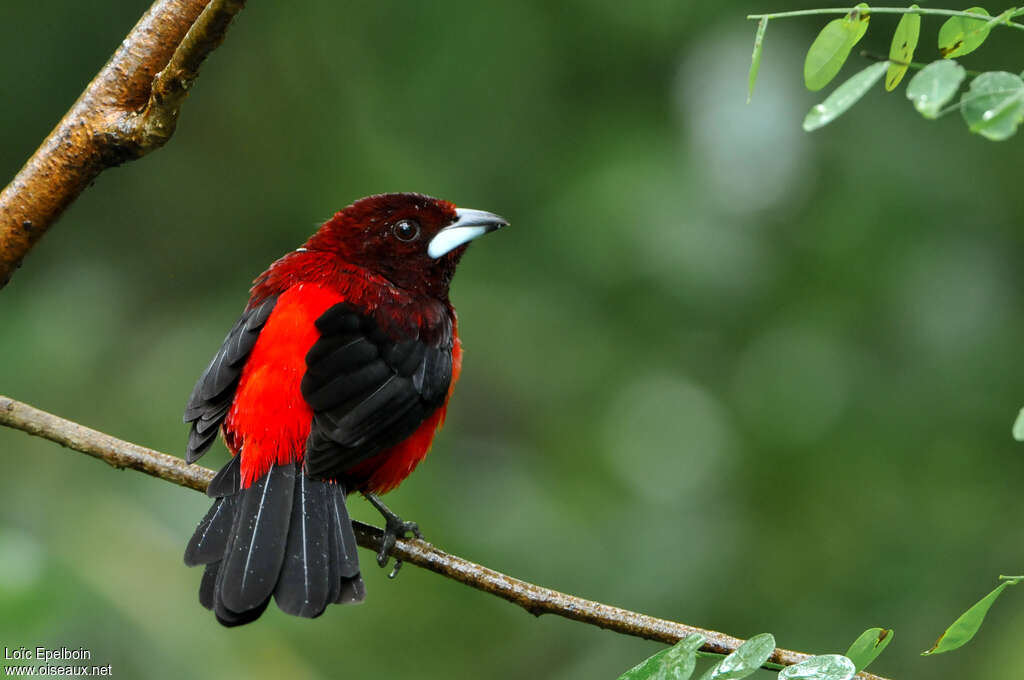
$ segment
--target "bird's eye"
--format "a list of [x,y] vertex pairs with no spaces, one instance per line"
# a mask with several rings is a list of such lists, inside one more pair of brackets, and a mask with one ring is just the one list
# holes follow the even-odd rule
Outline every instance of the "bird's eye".
[[407,219],[402,219],[393,226],[393,234],[401,241],[407,242],[415,240],[420,235],[420,226],[415,220]]

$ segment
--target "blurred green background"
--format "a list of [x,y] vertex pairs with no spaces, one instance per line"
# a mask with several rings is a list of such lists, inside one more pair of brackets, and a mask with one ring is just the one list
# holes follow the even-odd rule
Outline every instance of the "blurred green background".
[[[804,113],[825,95],[802,89],[802,58],[824,18],[772,23],[754,103],[744,104],[754,26],[747,12],[812,6],[796,2],[355,3],[324,0],[299,5],[252,1],[203,70],[170,144],[148,158],[105,173],[67,212],[0,295],[0,392],[120,437],[180,455],[187,435],[179,417],[191,387],[243,305],[250,280],[343,205],[376,191],[419,191],[507,216],[514,226],[471,247],[452,288],[466,351],[463,377],[432,455],[388,502],[443,548],[521,578],[605,602],[742,636],[769,630],[785,648],[840,653],[867,626],[895,627],[897,639],[872,670],[898,678],[994,678],[1024,674],[1024,599],[1011,589],[972,644],[947,657],[917,657],[958,614],[994,586],[996,575],[1024,570],[1020,514],[1024,451],[1009,435],[1024,389],[1019,371],[1024,203],[1020,138],[998,145],[969,134],[956,114],[936,123],[922,121],[902,95],[877,88],[840,121],[811,136],[799,130]],[[84,645],[120,678],[493,677],[610,678],[662,647],[548,616],[537,619],[508,604],[412,567],[391,583],[363,551],[369,597],[361,608],[333,607],[315,622],[285,616],[272,607],[257,624],[226,631],[196,601],[200,571],[182,566],[184,543],[209,504],[202,495],[132,472],[122,472],[19,432],[0,429],[0,646]],[[140,1],[73,2],[0,4],[0,175],[12,177],[147,7]],[[1021,37],[999,29],[966,67],[1018,71]],[[863,46],[884,54],[896,17],[876,15]],[[919,59],[932,59],[940,20],[924,18]],[[356,518],[379,521],[365,501],[352,499]],[[219,444],[202,463],[218,467],[227,455]]]

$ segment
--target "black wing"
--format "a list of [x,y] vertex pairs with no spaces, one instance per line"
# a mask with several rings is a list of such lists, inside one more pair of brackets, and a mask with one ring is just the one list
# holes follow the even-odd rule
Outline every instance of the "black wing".
[[393,340],[380,330],[376,322],[344,302],[327,310],[315,323],[321,335],[306,356],[307,371],[301,383],[301,392],[315,414],[306,450],[306,472],[312,477],[337,478],[352,466],[405,439],[444,402],[451,380],[452,370],[453,326],[451,316],[444,314],[440,329],[432,329],[428,338],[421,334],[402,341]]
[[208,449],[216,438],[217,432],[231,405],[242,370],[263,326],[269,317],[276,301],[276,295],[252,308],[246,310],[228,333],[222,345],[194,387],[184,413],[184,422],[192,424],[186,454],[187,463],[192,463],[198,460]]

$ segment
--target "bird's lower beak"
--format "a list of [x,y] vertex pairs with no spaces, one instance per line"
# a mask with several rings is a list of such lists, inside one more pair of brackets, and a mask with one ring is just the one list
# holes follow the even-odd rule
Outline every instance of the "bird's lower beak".
[[430,257],[436,259],[441,257],[456,248],[480,236],[508,225],[505,219],[493,213],[470,209],[456,209],[457,220],[441,230],[429,242],[427,252]]

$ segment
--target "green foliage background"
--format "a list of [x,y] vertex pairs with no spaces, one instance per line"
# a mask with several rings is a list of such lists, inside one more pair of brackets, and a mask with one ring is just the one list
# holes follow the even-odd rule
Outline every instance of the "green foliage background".
[[[204,70],[167,148],[104,176],[71,208],[0,296],[0,392],[127,439],[180,454],[186,436],[179,414],[192,385],[244,302],[248,281],[336,210],[369,192],[416,190],[508,216],[514,226],[473,246],[453,287],[466,349],[464,376],[433,454],[389,501],[440,546],[516,576],[607,602],[744,636],[769,630],[785,648],[840,653],[867,626],[893,627],[898,637],[873,670],[898,677],[1000,677],[1024,666],[1024,610],[1013,593],[994,608],[979,638],[953,656],[917,657],[956,616],[1024,562],[1019,525],[1024,453],[1009,435],[1024,389],[1020,371],[1024,195],[1020,190],[1021,140],[994,145],[967,133],[958,117],[925,123],[899,95],[873,91],[846,117],[812,136],[799,131],[804,113],[821,98],[802,89],[802,55],[824,22],[799,20],[771,24],[754,102],[744,104],[755,10],[801,8],[737,2],[341,3],[324,0],[298,5],[252,1]],[[613,678],[660,647],[550,617],[536,619],[498,600],[410,567],[390,583],[364,552],[369,598],[361,608],[332,608],[317,622],[296,620],[271,609],[258,624],[228,632],[195,602],[200,572],[181,565],[184,542],[208,504],[202,496],[132,472],[122,473],[17,432],[0,431],[0,646],[83,645],[120,677],[494,677]],[[0,4],[0,175],[12,176],[147,7],[145,1]],[[997,30],[983,49],[963,61],[968,68],[1020,70],[1020,38]],[[884,55],[897,17],[876,17],[862,46]],[[925,19],[918,54],[932,50],[939,23]],[[376,520],[366,503],[353,499],[355,517]],[[218,466],[226,456],[219,445],[203,462]],[[841,78],[865,64],[855,54]]]

